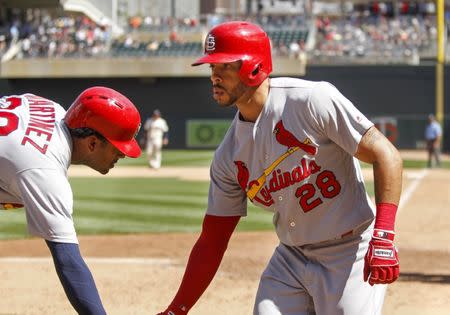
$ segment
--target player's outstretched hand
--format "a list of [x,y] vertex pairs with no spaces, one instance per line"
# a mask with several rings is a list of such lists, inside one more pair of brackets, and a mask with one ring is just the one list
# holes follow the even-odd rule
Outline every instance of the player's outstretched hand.
[[370,285],[379,284],[388,284],[393,282],[399,277],[399,262],[397,250],[393,243],[394,237],[394,232],[377,229],[375,229],[371,240],[369,243],[369,247],[365,257],[364,274],[364,281],[368,281]]

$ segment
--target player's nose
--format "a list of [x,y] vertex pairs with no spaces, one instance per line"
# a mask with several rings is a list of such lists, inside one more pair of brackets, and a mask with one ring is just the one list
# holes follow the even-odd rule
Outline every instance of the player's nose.
[[210,78],[212,83],[215,84],[219,83],[221,82],[221,78],[217,71],[216,72],[213,68],[211,71],[211,75]]

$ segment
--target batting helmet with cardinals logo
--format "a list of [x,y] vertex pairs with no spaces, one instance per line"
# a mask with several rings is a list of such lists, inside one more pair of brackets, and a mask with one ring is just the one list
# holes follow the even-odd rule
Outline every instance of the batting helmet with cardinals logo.
[[141,120],[139,112],[131,101],[123,95],[112,89],[105,87],[98,86],[86,89],[76,99],[66,113],[64,120],[69,128],[91,128],[99,133],[124,154],[129,157],[137,157],[141,154],[141,150],[135,138],[139,130],[141,124]]
[[227,63],[242,60],[242,65],[240,71],[240,78],[245,85],[252,86],[256,86],[262,83],[269,75],[272,71],[272,64],[270,40],[268,36],[261,27],[248,22],[238,21],[233,21],[220,24],[210,30],[205,40],[204,51],[205,55],[200,58],[191,65],[195,66],[207,63]]

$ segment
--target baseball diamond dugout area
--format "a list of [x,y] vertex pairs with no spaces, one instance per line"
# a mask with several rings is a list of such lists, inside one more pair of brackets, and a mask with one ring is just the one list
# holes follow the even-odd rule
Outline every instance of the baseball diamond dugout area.
[[[404,170],[403,198],[396,225],[401,271],[400,279],[388,287],[383,315],[425,315],[446,314],[450,308],[450,216],[448,205],[450,201],[450,170]],[[106,309],[112,315],[152,314],[165,307],[177,289],[191,248],[199,233],[156,233],[152,234],[139,234],[92,236],[80,236],[81,250],[95,278]],[[0,314],[74,314],[54,271],[54,267],[44,242],[38,239],[0,241],[0,295],[3,301],[0,305]],[[258,232],[236,232],[232,238],[217,276],[189,314],[250,314],[260,275],[278,241],[273,231]],[[197,169],[191,173],[202,174]],[[370,176],[370,172],[365,172],[365,176]]]

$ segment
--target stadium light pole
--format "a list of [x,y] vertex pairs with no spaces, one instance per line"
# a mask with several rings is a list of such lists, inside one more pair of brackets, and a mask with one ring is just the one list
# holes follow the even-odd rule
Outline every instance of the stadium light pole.
[[[436,85],[435,89],[436,107],[436,118],[441,125],[444,131],[444,75],[445,53],[445,48],[444,19],[445,21],[444,12],[444,0],[436,0],[437,8],[436,14],[437,34],[437,49],[436,72]],[[444,143],[443,141],[440,143]]]

